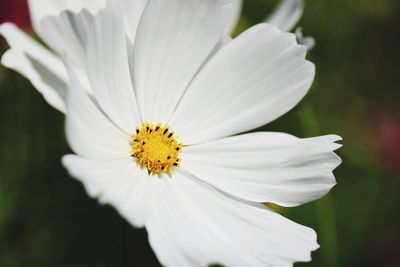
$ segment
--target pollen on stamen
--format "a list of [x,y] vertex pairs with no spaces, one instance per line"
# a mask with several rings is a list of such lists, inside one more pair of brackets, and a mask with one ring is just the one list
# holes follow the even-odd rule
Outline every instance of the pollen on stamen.
[[132,137],[131,147],[132,149],[131,154],[141,165],[146,167],[150,173],[158,174],[161,173],[167,173],[174,168],[179,167],[181,161],[179,155],[182,150],[182,144],[178,142],[173,132],[168,126],[163,127],[160,123],[156,125],[148,122],[136,129],[135,133]]

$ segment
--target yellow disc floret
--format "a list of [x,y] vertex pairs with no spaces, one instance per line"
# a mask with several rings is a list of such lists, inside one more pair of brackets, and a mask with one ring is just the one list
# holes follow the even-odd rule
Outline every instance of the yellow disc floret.
[[150,123],[146,123],[136,129],[136,133],[132,137],[133,141],[131,144],[132,150],[131,155],[137,159],[139,163],[146,167],[150,173],[154,173],[157,174],[162,172],[166,173],[170,171],[175,167],[178,167],[180,163],[179,155],[182,149],[182,144],[177,142],[176,138],[174,136],[174,132],[167,127],[162,127],[161,124],[154,125]]

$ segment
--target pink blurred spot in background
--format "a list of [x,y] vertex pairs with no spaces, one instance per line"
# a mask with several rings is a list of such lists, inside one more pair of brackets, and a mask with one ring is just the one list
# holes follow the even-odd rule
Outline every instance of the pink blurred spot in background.
[[11,22],[15,24],[24,30],[30,30],[31,26],[27,0],[0,0],[0,23],[9,22]]
[[400,112],[395,111],[382,111],[376,115],[371,118],[369,125],[368,141],[373,148],[375,149],[383,164],[387,169],[400,173]]

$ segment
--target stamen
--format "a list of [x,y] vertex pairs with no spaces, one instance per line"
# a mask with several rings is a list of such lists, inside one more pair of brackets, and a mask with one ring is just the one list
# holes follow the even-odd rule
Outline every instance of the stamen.
[[146,123],[136,129],[136,134],[132,136],[133,142],[131,143],[132,149],[131,155],[136,158],[139,163],[147,168],[149,172],[157,174],[162,172],[166,173],[179,166],[180,164],[179,154],[182,148],[182,144],[177,142],[172,131],[167,135],[166,134],[171,130],[167,127],[162,127],[160,123],[155,126],[150,123]]

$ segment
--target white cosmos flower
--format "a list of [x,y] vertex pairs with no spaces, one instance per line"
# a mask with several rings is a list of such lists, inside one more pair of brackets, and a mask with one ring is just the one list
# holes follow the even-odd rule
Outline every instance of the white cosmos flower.
[[[91,14],[96,14],[105,4],[105,0],[28,0],[34,30],[48,46],[50,51],[35,41],[11,23],[0,24],[0,34],[4,36],[11,47],[3,56],[1,62],[5,66],[15,70],[28,78],[35,87],[44,97],[51,106],[64,113],[66,112],[65,102],[67,93],[67,89],[71,82],[60,55],[68,55],[85,89],[91,94],[82,60],[83,56],[83,46],[87,33],[87,26],[76,28],[75,20],[79,20],[86,25],[91,23]],[[277,26],[283,31],[291,31],[301,17],[303,10],[303,0],[282,0],[278,7],[266,21]],[[148,0],[115,0],[123,2],[123,8],[127,15],[125,17],[129,38],[133,41],[136,34],[135,28],[137,25]],[[231,17],[226,30],[226,38],[221,41],[222,44],[230,40],[230,34],[233,30],[240,16],[242,0],[232,0],[233,7]],[[303,38],[299,34],[298,41],[303,44]],[[81,11],[86,10],[79,15],[72,13]],[[306,46],[310,42],[305,42]]]
[[66,55],[67,67],[70,79],[67,101],[67,138],[75,154],[63,157],[63,163],[72,175],[84,183],[89,195],[113,206],[133,225],[147,229],[151,245],[162,265],[175,267],[202,266],[212,263],[220,263],[227,266],[289,266],[298,261],[310,261],[310,252],[318,248],[315,231],[284,218],[260,203],[269,202],[290,208],[319,198],[328,192],[336,183],[332,171],[341,162],[333,151],[341,146],[336,143],[341,138],[334,135],[303,139],[282,133],[262,132],[238,135],[268,123],[292,109],[306,94],[314,78],[314,65],[305,59],[307,48],[297,44],[295,34],[281,32],[277,27],[267,24],[256,25],[231,41],[226,40],[227,25],[231,23],[235,9],[229,0],[149,0],[138,25],[128,24],[117,6],[110,5],[93,16],[90,24],[79,19],[79,15],[71,13],[69,17],[77,29],[87,27],[82,58],[89,89],[85,88],[73,60]]

